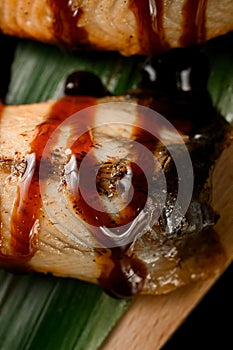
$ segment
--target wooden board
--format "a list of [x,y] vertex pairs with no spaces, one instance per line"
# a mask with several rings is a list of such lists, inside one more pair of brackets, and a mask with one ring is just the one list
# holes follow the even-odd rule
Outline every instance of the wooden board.
[[101,350],[140,350],[144,349],[149,350],[158,350],[162,347],[204,296],[233,260],[233,132],[229,139],[229,145],[223,152],[216,164],[213,175],[213,205],[215,210],[220,214],[220,218],[216,226],[216,229],[219,235],[226,254],[226,262],[219,274],[207,280],[180,288],[170,294],[161,296],[138,296],[113,330],[101,348]]

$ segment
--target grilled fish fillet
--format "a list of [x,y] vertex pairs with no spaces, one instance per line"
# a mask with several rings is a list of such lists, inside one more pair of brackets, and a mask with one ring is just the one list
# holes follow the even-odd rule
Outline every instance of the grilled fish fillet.
[[233,30],[233,4],[231,0],[200,0],[196,1],[178,0],[163,1],[147,0],[143,1],[119,0],[97,0],[93,1],[85,0],[60,1],[50,0],[36,0],[32,1],[18,0],[1,0],[0,13],[0,30],[4,33],[16,36],[35,39],[40,41],[63,44],[73,48],[88,47],[104,50],[117,50],[124,55],[143,54],[157,54],[170,48],[181,47],[203,42],[214,37],[225,34]]
[[[99,284],[110,294],[119,297],[127,297],[137,293],[148,294],[160,294],[169,292],[178,287],[216,273],[225,260],[224,250],[214,227],[216,216],[210,207],[211,187],[210,170],[221,149],[220,145],[224,139],[226,123],[221,118],[213,116],[213,125],[190,132],[190,127],[172,126],[152,109],[156,101],[147,98],[117,97],[95,98],[66,96],[57,101],[15,106],[2,106],[0,122],[0,202],[1,208],[0,265],[13,271],[30,270],[66,277],[71,277]],[[182,185],[186,200],[177,204]],[[194,172],[194,185],[191,179]]]

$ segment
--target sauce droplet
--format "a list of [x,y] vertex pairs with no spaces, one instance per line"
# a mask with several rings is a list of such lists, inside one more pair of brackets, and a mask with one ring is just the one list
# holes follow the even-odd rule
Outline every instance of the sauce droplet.
[[85,71],[76,71],[78,72],[74,72],[67,77],[65,84],[65,94],[68,95],[83,95],[95,97],[102,97],[108,95],[108,93],[103,84],[101,80],[98,76],[91,72]]
[[[115,248],[111,250],[110,257],[101,256],[101,263],[106,265],[111,266],[111,261],[115,262],[109,273],[108,269],[104,270],[103,271],[99,281],[103,289],[110,295],[116,298],[122,298],[126,299],[136,295],[142,290],[145,280],[147,276],[147,269],[144,263],[140,260],[134,257],[130,257],[124,254],[121,248]],[[111,260],[109,264],[109,259]]]

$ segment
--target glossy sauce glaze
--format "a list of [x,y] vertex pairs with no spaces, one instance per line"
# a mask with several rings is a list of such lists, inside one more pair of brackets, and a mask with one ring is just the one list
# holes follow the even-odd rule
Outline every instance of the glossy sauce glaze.
[[53,32],[56,39],[63,45],[67,46],[67,44],[73,48],[80,44],[85,46],[88,42],[88,35],[85,29],[81,28],[77,25],[79,20],[82,16],[82,11],[73,1],[63,0],[47,0],[50,7],[53,13],[54,20],[53,25]]
[[[166,39],[164,29],[164,6],[170,6],[164,4],[164,1],[146,0],[148,1],[135,0],[129,2],[129,8],[133,13],[135,17],[137,26],[137,35],[141,52],[145,55],[154,55],[168,50],[170,47]],[[73,48],[90,46],[87,33],[84,28],[78,25],[79,21],[82,17],[82,6],[78,5],[75,1],[61,0],[57,1],[53,0],[48,0],[48,3],[53,13],[54,20],[53,25],[53,29],[54,35],[62,45],[67,45]],[[207,0],[185,0],[182,10],[182,33],[179,44],[181,47],[204,42],[206,37],[205,22],[205,16],[207,4]]]
[[137,25],[137,34],[143,51],[149,55],[153,54],[156,52],[160,52],[168,49],[169,47],[164,36],[163,23],[162,24],[163,14],[163,2],[151,0],[142,2],[141,0],[137,0],[135,1],[131,1],[130,7],[134,14],[136,19]]
[[206,37],[206,30],[205,25],[206,19],[205,15],[206,15],[207,0],[186,0],[182,11],[183,13],[183,31],[182,29],[183,34],[180,40],[180,46],[186,46],[191,45],[197,43],[201,43],[205,41]]
[[[138,32],[138,37],[142,44],[143,51],[149,55],[154,55],[169,49],[169,45],[165,38],[163,19],[164,21],[164,6],[170,6],[164,4],[164,1],[148,0],[143,2],[139,1],[132,1],[131,6],[137,20]],[[182,35],[179,44],[182,48],[194,44],[204,42],[206,37],[205,22],[206,18],[205,17],[207,4],[207,0],[185,0],[182,9]]]
[[[99,182],[96,168],[100,167],[96,159],[92,154],[86,161],[86,168],[89,169],[88,176],[80,176],[79,181],[79,187],[77,193],[71,197],[73,204],[73,209],[78,216],[89,225],[89,229],[96,241],[106,248],[96,248],[96,261],[101,268],[102,272],[99,279],[99,282],[103,289],[111,295],[120,298],[127,298],[139,293],[143,286],[147,273],[147,269],[143,262],[133,256],[126,255],[129,244],[115,245],[114,238],[105,234],[102,228],[114,231],[114,237],[125,233],[126,230],[130,228],[134,219],[136,219],[146,203],[148,195],[148,185],[147,180],[142,170],[137,164],[137,158],[135,162],[127,162],[127,167],[132,174],[132,184],[134,191],[132,198],[128,204],[113,218],[102,205],[100,198],[103,194],[111,199],[114,183],[123,178],[127,173],[126,167],[120,166],[112,161],[101,165],[100,169]],[[73,143],[71,149],[72,153],[75,157],[78,168],[86,154],[95,146],[89,133],[84,132],[81,137]],[[151,137],[149,142],[142,129],[138,128],[134,130],[135,139],[143,144],[151,150],[155,149],[157,143],[156,139]],[[143,156],[136,147],[132,147],[129,157],[129,159]],[[151,170],[151,178],[153,170],[153,163],[147,161],[148,174]],[[91,125],[91,120],[92,116],[86,115],[85,120],[85,124]],[[97,192],[88,184],[97,182]],[[103,173],[106,177],[104,190],[101,182],[103,179]],[[107,172],[111,173],[110,175],[111,181],[106,184],[108,175]],[[112,177],[114,171],[115,181]],[[80,189],[84,190],[85,199],[83,193]],[[100,210],[95,209],[97,206]],[[89,205],[90,201],[92,205]]]
[[65,84],[65,94],[74,96],[81,95],[86,95],[94,97],[103,97],[109,94],[99,77],[93,73],[88,71],[78,71],[71,73],[67,78]]
[[[37,126],[36,136],[31,143],[31,153],[28,155],[34,155],[34,159],[30,156],[25,172],[26,173],[29,166],[30,167],[29,174],[26,174],[29,179],[24,181],[19,182],[17,198],[15,202],[11,219],[11,252],[13,256],[24,259],[33,255],[36,248],[36,232],[40,229],[38,226],[38,220],[40,216],[40,211],[42,206],[40,190],[39,175],[40,161],[46,145],[50,137],[56,128],[67,118],[74,113],[95,103],[95,99],[86,97],[84,98],[64,97],[59,100],[52,108],[48,117],[45,122]],[[25,187],[25,181],[29,181],[28,182]]]

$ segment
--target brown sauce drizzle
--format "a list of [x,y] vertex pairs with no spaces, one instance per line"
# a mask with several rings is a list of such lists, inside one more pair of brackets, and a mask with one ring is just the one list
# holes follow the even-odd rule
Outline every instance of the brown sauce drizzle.
[[206,15],[207,0],[186,0],[182,10],[183,16],[183,24],[182,26],[183,30],[183,34],[180,39],[180,46],[186,46],[198,43],[204,42],[206,35],[205,20],[206,22],[205,13]]
[[22,186],[22,182],[19,183],[17,197],[15,202],[11,219],[11,239],[10,243],[12,256],[21,259],[31,257],[35,252],[36,231],[34,237],[32,233],[33,228],[40,215],[40,210],[42,205],[41,200],[39,178],[39,171],[41,158],[50,136],[59,125],[63,121],[68,117],[79,110],[89,106],[95,104],[95,99],[91,98],[64,97],[54,104],[46,121],[37,127],[37,133],[31,144],[31,154],[35,153],[35,165],[33,169],[33,173],[27,191],[25,192]]
[[[124,232],[131,222],[138,214],[144,206],[147,196],[144,186],[147,190],[147,184],[141,171],[136,164],[131,163],[131,167],[133,174],[132,182],[135,190],[132,200],[123,210],[119,212],[119,218],[113,220],[107,211],[99,211],[88,205],[79,190],[78,194],[74,199],[74,207],[77,214],[86,222],[92,226],[91,229],[93,236],[104,246],[111,248],[107,249],[96,248],[96,260],[101,268],[101,274],[99,279],[99,283],[106,292],[113,296],[126,298],[138,293],[143,286],[144,281],[147,275],[146,267],[140,260],[126,255],[128,245],[111,247],[114,243],[111,238],[107,236],[101,231],[100,227],[106,227],[110,229],[116,228],[119,235]],[[96,182],[96,172],[94,171],[96,164],[96,160],[91,157],[88,163],[88,168],[92,173],[90,178],[83,177],[81,185],[85,190],[85,198],[90,198],[93,204],[99,203],[99,194],[94,194],[89,185],[89,181]],[[80,144],[71,149],[77,155]],[[107,266],[107,269],[102,267]]]
[[1,119],[1,115],[3,111],[4,107],[3,103],[2,103],[0,99],[0,117]]
[[[134,218],[135,218],[145,205],[147,197],[147,181],[140,167],[136,163],[138,162],[130,162],[129,166],[130,166],[132,173],[132,182],[134,189],[133,197],[128,205],[117,214],[119,214],[118,218],[113,218],[105,211],[100,202],[99,194],[101,191],[93,191],[93,188],[88,184],[96,182],[99,166],[94,155],[87,157],[85,168],[88,169],[88,174],[81,176],[80,175],[78,193],[73,198],[75,212],[86,222],[94,227],[93,234],[98,241],[105,246],[113,245],[102,233],[99,227],[116,228],[121,232],[121,226],[126,226],[131,223]],[[78,168],[81,164],[82,160],[95,144],[93,144],[92,138],[89,132],[83,132],[81,137],[80,137],[72,144],[71,149],[72,152],[75,156]],[[85,122],[83,126],[85,131],[87,125],[92,125],[89,114],[85,114]],[[134,145],[132,152],[138,156],[142,157],[142,156]],[[85,198],[88,199],[88,204],[85,200],[80,190],[80,186],[84,190]],[[82,124],[79,128],[79,132],[82,131]],[[115,164],[109,160],[109,165]],[[99,206],[101,210],[94,209]],[[92,206],[88,205],[91,201]]]
[[[138,0],[136,1],[132,1],[130,7],[134,12],[137,22],[138,29],[137,33],[140,43],[141,43],[142,53],[148,55],[155,55],[168,50],[170,46],[166,40],[164,31],[163,22],[164,11],[163,6],[163,1],[143,1]],[[206,26],[205,28],[206,16],[207,0],[186,0],[182,10],[183,19],[182,30],[183,34],[180,39],[180,43],[181,47],[189,46],[198,43],[203,43],[206,38]],[[154,3],[156,13],[154,17],[151,9],[150,9],[152,3]]]
[[[170,47],[165,37],[163,22],[164,14],[164,5],[162,0],[150,0],[146,1],[138,0],[130,0],[129,7],[132,11],[136,19],[137,27],[137,35],[140,45],[142,54],[147,55],[155,55],[168,50]],[[47,0],[50,7],[53,13],[54,18],[52,30],[59,43],[66,46],[70,46],[72,49],[89,46],[88,33],[83,27],[78,27],[78,23],[83,13],[81,7],[72,1],[64,0]],[[180,43],[181,47],[204,42],[206,37],[206,30],[205,26],[206,16],[207,0],[186,0],[182,9],[182,14],[183,18],[182,29],[183,34],[180,39]]]
[[[101,207],[99,193],[90,188],[89,183],[96,183],[96,158],[91,155],[87,161],[86,167],[89,171],[89,175],[80,177],[79,184],[85,193],[85,198],[91,199],[92,207],[87,203],[83,197],[79,188],[77,195],[73,197],[73,207],[76,213],[87,223],[91,225],[90,229],[93,235],[99,243],[105,247],[111,247],[107,249],[96,248],[96,260],[101,268],[101,274],[99,282],[103,289],[111,295],[117,297],[122,297],[126,298],[138,293],[143,286],[147,273],[146,266],[140,260],[126,254],[129,244],[115,247],[111,237],[105,235],[101,229],[103,227],[110,229],[115,229],[113,233],[121,234],[126,230],[144,207],[147,199],[148,189],[147,179],[139,166],[135,162],[130,162],[130,166],[132,173],[132,184],[134,189],[134,193],[130,202],[123,210],[119,211],[118,218],[113,219],[109,213],[104,210],[96,210],[96,204]],[[82,159],[94,145],[89,133],[83,133],[81,137],[74,142],[71,148],[72,152],[75,156],[79,168]],[[135,136],[137,140],[148,144],[148,140],[143,136],[143,132],[140,128],[135,131]],[[131,151],[139,157],[143,156],[139,151],[135,145]],[[148,167],[152,172],[151,162],[147,162]],[[84,122],[89,124],[87,115]],[[155,143],[153,139],[153,148],[155,147]],[[111,162],[107,165],[111,167]]]
[[[104,254],[100,251],[97,261],[102,266],[102,273],[99,280],[103,288],[111,295],[126,298],[139,293],[139,292],[143,287],[147,274],[147,269],[144,263],[134,256],[127,256],[127,246],[125,247],[116,247],[112,248],[110,254],[108,252]],[[132,148],[132,152],[142,158],[146,168],[147,179],[143,178],[144,174],[140,171],[133,171],[134,174],[137,174],[136,180],[133,184],[136,195],[134,200],[131,205],[135,206],[134,208],[140,207],[140,211],[144,208],[146,200],[148,196],[148,186],[151,184],[146,181],[153,181],[152,179],[154,171],[153,157],[148,159],[148,154],[153,154],[157,147],[158,147],[159,141],[155,136],[145,131],[145,129],[150,130],[151,126],[151,120],[141,115],[141,111],[139,108],[137,118],[141,127],[135,125],[133,133],[134,140],[151,152],[143,153],[142,149],[137,149],[137,143],[134,144]],[[147,105],[148,101],[147,99],[140,99],[140,105]]]
[[[26,190],[19,181],[17,196],[14,206],[11,221],[11,238],[10,242],[11,252],[10,256],[1,255],[1,261],[6,261],[7,267],[16,265],[23,268],[27,268],[27,261],[36,253],[37,233],[40,229],[39,224],[40,211],[42,207],[42,202],[40,190],[41,178],[39,183],[39,171],[43,153],[43,162],[49,161],[50,154],[45,155],[46,145],[50,137],[57,127],[71,115],[86,107],[95,105],[96,101],[95,98],[66,96],[54,104],[45,122],[39,125],[35,137],[31,143],[31,150],[29,155],[35,154],[35,163],[31,171],[31,178]],[[140,261],[134,257],[130,257],[125,254],[128,246],[119,246],[108,249],[96,249],[97,263],[101,261],[100,265],[102,266],[104,260],[107,265],[112,267],[107,276],[105,270],[102,271],[99,281],[102,286],[108,293],[117,297],[129,297],[138,293],[141,289],[147,274],[145,265]],[[121,231],[121,225],[127,225],[137,216],[139,211],[143,208],[147,197],[147,182],[140,168],[135,163],[130,164],[133,174],[132,181],[135,191],[131,201],[121,214],[119,220],[112,220],[108,213],[100,211],[99,212],[88,205],[79,191],[77,196],[73,197],[73,207],[76,213],[86,222],[93,226],[92,233],[97,240],[108,247],[111,243],[111,239],[106,241],[106,238],[102,232],[100,226],[119,228],[119,234]],[[91,111],[85,114],[85,120],[80,120],[78,128],[82,135],[79,139],[75,140],[70,149],[75,156],[78,167],[81,163],[83,158],[94,146],[90,132],[85,132],[87,125],[93,125],[94,112],[92,108]],[[94,197],[88,182],[90,178],[87,181],[85,177],[82,180],[82,186],[85,191],[85,195],[90,198],[92,202],[99,202],[99,196]],[[96,160],[90,156],[88,167],[90,170],[95,169],[96,164]],[[92,181],[96,181],[96,174],[94,170],[92,176]],[[45,181],[48,175],[45,170],[44,179]],[[71,139],[75,136],[75,129],[72,134]],[[36,226],[34,234],[31,233]],[[52,143],[57,143],[55,138]]]
[[143,287],[145,279],[147,276],[147,269],[144,263],[140,260],[134,257],[129,257],[125,255],[123,250],[119,248],[112,248],[110,254],[111,255],[100,253],[99,259],[97,256],[97,262],[103,266],[101,275],[99,279],[99,282],[103,289],[110,295],[114,297],[121,298],[130,298],[135,295],[138,294]]
[[53,23],[53,27],[52,27],[54,35],[57,39],[60,44],[67,46],[71,46],[71,48],[75,48],[79,45],[83,46],[88,44],[88,35],[85,29],[78,27],[78,22],[82,15],[82,11],[79,6],[74,4],[67,0],[47,0],[48,3],[53,13],[54,19]]
[[169,46],[165,39],[164,33],[163,22],[163,1],[155,1],[156,13],[155,17],[151,14],[149,1],[133,0],[130,3],[130,8],[133,12],[135,16],[137,23],[137,34],[140,42],[142,53],[148,55],[154,55],[160,53],[165,50],[169,48]]

